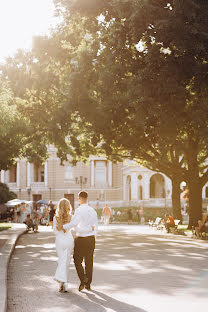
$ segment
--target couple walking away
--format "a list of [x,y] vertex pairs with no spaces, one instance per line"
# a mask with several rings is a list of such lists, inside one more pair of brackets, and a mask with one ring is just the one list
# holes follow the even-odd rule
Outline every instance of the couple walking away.
[[[73,257],[76,270],[80,280],[79,291],[85,289],[90,290],[90,286],[92,281],[93,263],[93,257],[95,246],[95,239],[98,228],[98,223],[97,214],[94,209],[87,204],[88,198],[88,193],[82,190],[78,195],[78,201],[80,206],[76,209],[74,214],[72,217],[72,208],[69,201],[64,198],[59,201],[53,221],[53,229],[56,236],[56,249],[58,257],[58,264],[54,279],[60,283],[59,292],[67,292],[68,288],[68,274],[71,255],[74,251]],[[75,241],[74,239],[71,230],[75,230],[76,234]],[[85,263],[85,271],[82,264],[82,263],[84,259]]]

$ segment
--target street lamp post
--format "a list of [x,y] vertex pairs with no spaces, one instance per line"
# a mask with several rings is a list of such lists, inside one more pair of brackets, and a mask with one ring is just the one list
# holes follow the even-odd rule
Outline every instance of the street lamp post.
[[49,188],[49,193],[50,201],[52,199],[51,196],[51,192],[52,188],[50,186]]
[[19,188],[19,199],[21,199],[21,188]]
[[82,176],[77,177],[75,178],[76,180],[76,184],[79,184],[82,191],[83,186],[86,185],[87,181],[87,178]]

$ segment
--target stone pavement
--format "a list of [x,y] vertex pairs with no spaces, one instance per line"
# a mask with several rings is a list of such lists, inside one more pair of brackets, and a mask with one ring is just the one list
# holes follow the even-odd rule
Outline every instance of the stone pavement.
[[85,290],[81,293],[77,290],[79,283],[72,261],[70,269],[70,293],[58,294],[58,285],[53,279],[56,267],[57,258],[55,249],[54,236],[50,227],[41,227],[39,234],[24,234],[19,240],[10,262],[8,274],[8,312],[51,312],[60,311],[81,312],[85,311],[92,312],[156,312],[187,311],[191,312],[206,311],[208,306],[208,242],[193,239],[181,236],[175,236],[157,231],[146,226],[124,225],[111,225],[107,227],[99,226],[99,234],[97,239],[94,263],[94,275],[91,293]]
[[0,311],[4,312],[5,311],[7,310],[7,272],[9,261],[11,256],[17,240],[25,231],[25,225],[21,224],[14,224],[13,227],[7,230],[3,231],[0,232]]

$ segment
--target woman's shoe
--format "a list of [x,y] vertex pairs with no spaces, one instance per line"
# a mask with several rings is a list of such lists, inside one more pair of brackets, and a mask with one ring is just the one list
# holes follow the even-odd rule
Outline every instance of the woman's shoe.
[[66,282],[64,285],[64,291],[62,292],[68,292],[68,286]]
[[59,292],[64,292],[65,291],[64,287],[64,283],[61,283],[59,290]]

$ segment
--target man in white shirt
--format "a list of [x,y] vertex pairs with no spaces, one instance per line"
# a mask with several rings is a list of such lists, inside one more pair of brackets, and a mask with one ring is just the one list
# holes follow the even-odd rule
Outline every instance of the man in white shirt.
[[[56,228],[59,230],[67,230],[72,228],[76,228],[76,234],[74,250],[74,262],[80,281],[79,292],[85,288],[90,291],[90,286],[92,281],[93,263],[93,257],[95,246],[95,237],[97,233],[98,227],[98,223],[97,214],[94,209],[87,204],[88,198],[88,193],[84,191],[80,191],[78,195],[78,199],[80,206],[75,210],[75,214],[72,218],[71,222],[63,225],[64,226],[60,225]],[[79,228],[86,228],[89,230],[85,232],[79,232]],[[85,262],[85,272],[82,263],[84,258]]]

